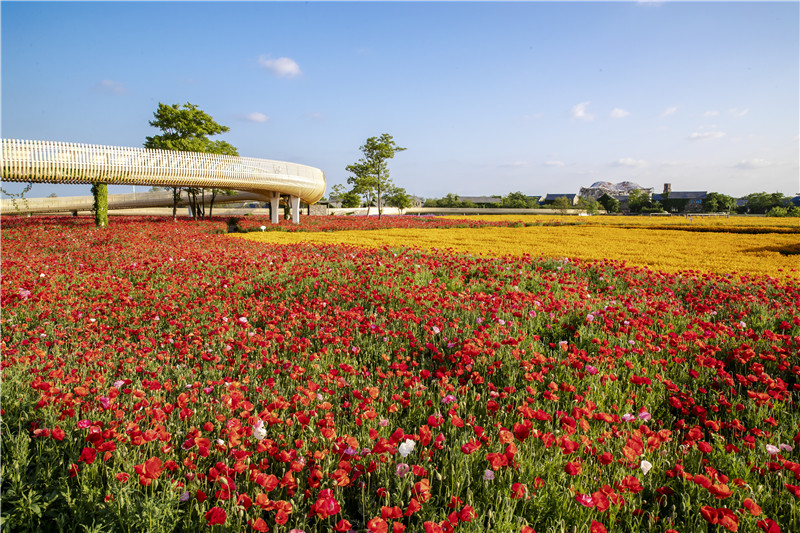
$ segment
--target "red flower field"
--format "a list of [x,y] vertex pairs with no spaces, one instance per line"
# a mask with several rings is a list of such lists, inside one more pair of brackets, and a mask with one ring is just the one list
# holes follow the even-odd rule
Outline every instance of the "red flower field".
[[[100,231],[86,218],[4,217],[2,225],[2,524],[7,531],[162,531],[553,532],[800,531],[800,281],[719,276],[691,271],[667,274],[614,262],[535,258],[482,258],[443,252],[314,245],[276,246],[225,237],[225,221],[194,222],[121,217]],[[329,231],[375,227],[376,221],[307,219],[298,230]],[[382,224],[456,227],[460,221],[396,217]]]

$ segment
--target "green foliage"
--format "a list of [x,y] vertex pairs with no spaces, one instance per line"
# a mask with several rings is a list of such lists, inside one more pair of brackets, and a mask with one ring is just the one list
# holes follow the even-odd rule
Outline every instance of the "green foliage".
[[800,217],[800,207],[794,206],[787,207],[774,207],[765,213],[767,217]]
[[21,211],[17,202],[17,200],[21,200],[27,208],[28,205],[25,196],[31,189],[33,185],[33,182],[29,182],[26,186],[20,193],[12,193],[0,187],[0,193],[5,196],[9,197],[15,210],[19,213]]
[[93,206],[93,211],[95,219],[95,225],[98,227],[108,227],[108,197],[107,184],[103,183],[93,183],[91,188],[94,199]]
[[661,202],[655,201],[650,203],[650,205],[641,208],[641,213],[663,213],[664,211]]
[[577,206],[581,209],[585,210],[586,213],[593,215],[599,213],[599,204],[597,200],[593,198],[589,197],[579,197]]
[[606,193],[598,199],[599,204],[603,206],[607,213],[618,213],[620,210],[620,205],[619,201],[615,198]]
[[747,211],[754,214],[762,214],[766,213],[771,209],[775,207],[782,207],[786,201],[786,197],[781,193],[778,192],[769,194],[765,192],[755,193],[750,194],[745,197],[747,201],[746,206]]
[[619,213],[619,200],[618,200],[609,194],[607,193],[600,197],[598,201],[603,207],[607,213]]
[[[229,131],[228,127],[219,124],[209,115],[195,105],[188,102],[181,108],[179,104],[167,105],[159,102],[157,110],[154,114],[155,119],[149,122],[150,125],[161,130],[162,134],[146,138],[144,148],[207,153],[234,156],[238,156],[238,150],[230,144],[224,141],[212,141],[208,137]],[[198,195],[202,189],[192,188],[187,188],[192,206],[192,213],[196,219],[204,210],[204,201],[198,202]],[[213,203],[218,194],[232,194],[232,190],[212,189],[209,216],[213,210]],[[173,202],[173,219],[176,219],[177,203],[180,197],[180,187],[174,189]]]
[[552,204],[552,208],[557,210],[563,215],[567,213],[568,209],[573,208],[572,204],[569,199],[565,196],[560,196],[555,199]]
[[337,184],[332,187],[330,197],[330,202],[340,202],[342,208],[356,208],[360,206],[361,202],[359,194],[355,192],[346,190],[343,185]]
[[412,201],[410,196],[409,196],[404,188],[397,187],[393,187],[387,192],[386,201],[387,205],[403,210],[404,210],[412,206]]
[[362,196],[366,199],[368,207],[372,203],[373,197],[377,202],[380,220],[382,213],[382,192],[388,190],[392,185],[388,165],[388,160],[393,158],[396,153],[407,149],[397,145],[390,134],[385,133],[378,137],[369,137],[365,144],[360,147],[364,156],[355,163],[347,166],[346,170],[353,175],[347,179],[352,186],[351,192]]
[[[628,196],[628,210],[632,213],[641,213],[644,209],[653,207],[653,203],[650,199],[650,195],[641,189],[634,189]],[[660,205],[658,211],[661,211]],[[649,210],[647,212],[654,212]]]
[[736,199],[730,196],[715,192],[711,192],[702,200],[703,210],[705,212],[730,212],[736,209]]
[[224,141],[211,141],[208,137],[229,131],[229,127],[221,125],[214,121],[212,117],[193,104],[187,102],[182,109],[179,104],[167,105],[159,102],[157,110],[154,114],[155,120],[149,121],[150,125],[161,130],[162,134],[150,137],[146,137],[145,148],[210,153],[225,155],[238,156],[238,151],[235,147]]
[[358,195],[352,192],[346,192],[341,198],[341,204],[343,208],[356,208],[362,204]]
[[533,207],[533,200],[529,198],[521,192],[510,192],[507,196],[503,197],[500,207],[509,208],[529,208]]
[[473,208],[478,206],[470,200],[461,200],[459,196],[449,192],[446,196],[440,199],[430,199],[425,202],[425,207],[459,208]]

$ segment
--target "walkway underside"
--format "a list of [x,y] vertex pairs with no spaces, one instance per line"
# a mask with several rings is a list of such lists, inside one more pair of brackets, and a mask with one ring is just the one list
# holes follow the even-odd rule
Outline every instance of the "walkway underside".
[[182,187],[237,190],[254,193],[276,205],[281,194],[290,196],[293,214],[298,212],[300,199],[311,205],[323,197],[326,185],[324,173],[317,168],[289,162],[201,153],[158,150],[130,147],[116,147],[58,142],[0,139],[2,146],[2,181],[73,184],[84,183],[105,183],[111,185]]
[[[3,199],[0,203],[0,210],[5,214],[65,213],[92,211],[94,200],[93,196],[71,196],[65,197],[31,198],[17,199]],[[172,207],[174,202],[172,190],[137,193],[116,194],[108,195],[108,210],[117,210]],[[230,194],[218,194],[214,201],[214,207],[230,204],[242,204],[250,202],[262,203],[270,201],[270,197],[262,194],[246,192],[234,192]],[[177,202],[177,207],[186,207],[192,204],[186,191],[181,191],[180,197]],[[210,194],[206,193],[205,206],[210,206]]]

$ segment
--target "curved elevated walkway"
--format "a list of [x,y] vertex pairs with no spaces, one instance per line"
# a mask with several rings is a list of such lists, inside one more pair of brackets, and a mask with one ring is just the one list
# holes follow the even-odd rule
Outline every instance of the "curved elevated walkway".
[[273,222],[277,222],[278,202],[281,194],[290,196],[294,221],[298,221],[300,200],[312,205],[322,198],[326,187],[324,173],[316,168],[295,163],[263,159],[200,153],[43,141],[0,139],[2,154],[0,166],[3,181],[76,184],[81,183],[104,183],[112,185],[131,185],[230,189],[253,193],[271,202],[274,207]]

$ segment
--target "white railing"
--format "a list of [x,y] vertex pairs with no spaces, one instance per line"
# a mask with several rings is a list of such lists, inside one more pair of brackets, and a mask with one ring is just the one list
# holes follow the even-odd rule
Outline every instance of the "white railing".
[[59,183],[91,183],[98,182],[117,185],[140,185],[193,187],[231,189],[268,195],[274,192],[298,197],[310,204],[317,202],[324,194],[326,184],[324,173],[316,168],[295,163],[263,159],[200,153],[44,141],[1,139],[2,155],[0,166],[3,181]]

